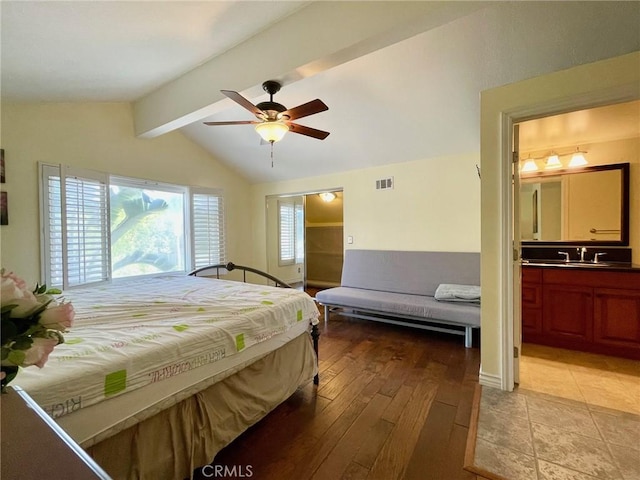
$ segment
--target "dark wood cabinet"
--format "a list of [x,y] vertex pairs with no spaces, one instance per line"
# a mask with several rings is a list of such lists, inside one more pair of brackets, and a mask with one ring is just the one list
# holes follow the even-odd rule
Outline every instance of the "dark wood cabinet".
[[530,335],[534,335],[542,333],[542,280],[541,269],[523,269],[522,274],[522,321],[523,339]]
[[523,341],[565,348],[640,359],[640,270],[629,269],[625,271],[554,267],[523,267],[522,284],[522,323]]
[[592,341],[593,321],[593,296],[591,288],[581,286],[555,285],[543,285],[543,302],[542,331],[545,336],[556,339],[561,343],[569,342],[570,345],[578,345]]
[[601,288],[595,290],[594,329],[594,342],[604,346],[630,348],[640,348],[640,290]]

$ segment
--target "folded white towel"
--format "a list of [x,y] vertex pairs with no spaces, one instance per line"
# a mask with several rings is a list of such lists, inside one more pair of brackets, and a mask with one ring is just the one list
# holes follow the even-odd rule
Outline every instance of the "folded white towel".
[[436,300],[452,302],[465,302],[480,303],[480,299],[481,291],[480,286],[472,285],[444,284],[440,284],[437,289],[434,296]]

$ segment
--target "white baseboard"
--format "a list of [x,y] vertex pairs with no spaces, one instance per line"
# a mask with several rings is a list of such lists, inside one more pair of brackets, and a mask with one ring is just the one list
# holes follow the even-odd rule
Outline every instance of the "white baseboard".
[[491,387],[499,389],[502,389],[502,384],[501,377],[497,375],[487,373],[482,371],[481,368],[479,375],[479,381],[480,385]]

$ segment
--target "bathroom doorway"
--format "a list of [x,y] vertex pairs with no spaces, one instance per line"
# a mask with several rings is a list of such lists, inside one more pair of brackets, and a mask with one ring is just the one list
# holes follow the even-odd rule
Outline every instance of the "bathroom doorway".
[[[519,138],[518,177],[521,182],[518,193],[514,192],[513,208],[519,210],[514,218],[514,244],[523,240],[526,248],[549,247],[549,242],[568,242],[612,240],[599,232],[585,230],[585,236],[571,237],[571,218],[578,215],[571,212],[568,195],[576,195],[578,191],[573,173],[583,168],[630,162],[637,165],[640,145],[640,101],[635,100],[529,119],[515,124],[519,131],[513,139],[514,145]],[[523,307],[518,330],[514,324],[514,347],[523,340],[518,361],[514,361],[514,378],[519,388],[592,405],[636,414],[640,414],[640,407],[632,396],[640,387],[637,361],[558,348],[526,342],[526,329],[532,327]],[[514,282],[514,306],[523,300],[522,290]],[[595,194],[593,186],[587,190],[600,199],[599,204],[604,204],[602,194]],[[620,219],[620,211],[614,211],[609,217]],[[519,330],[524,332],[524,338],[516,338]],[[560,247],[556,246],[548,251],[555,254]],[[637,187],[640,181],[636,178],[631,183]],[[601,233],[608,236],[612,229]],[[639,228],[637,221],[631,228]],[[591,216],[602,213],[591,211]],[[633,197],[638,198],[632,187]],[[562,174],[550,174],[552,170]],[[606,223],[599,219],[596,223]]]

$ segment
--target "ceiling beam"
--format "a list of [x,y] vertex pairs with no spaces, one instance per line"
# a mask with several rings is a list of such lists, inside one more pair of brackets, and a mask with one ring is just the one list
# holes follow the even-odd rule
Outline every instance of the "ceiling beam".
[[261,92],[257,90],[264,80],[275,79],[290,83],[313,75],[466,15],[486,5],[486,2],[424,2],[420,1],[356,2],[328,2],[320,1],[311,3],[246,41],[153,91],[133,104],[135,132],[137,136],[151,138],[203,119],[224,108],[218,102],[226,98],[220,93],[220,89],[232,89],[240,92],[254,89],[257,97]]

